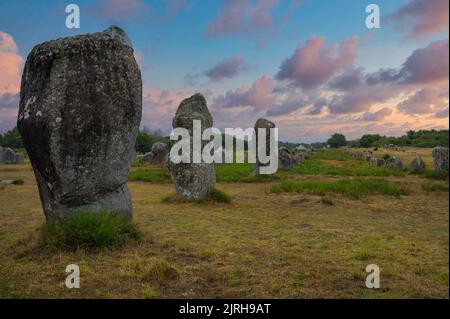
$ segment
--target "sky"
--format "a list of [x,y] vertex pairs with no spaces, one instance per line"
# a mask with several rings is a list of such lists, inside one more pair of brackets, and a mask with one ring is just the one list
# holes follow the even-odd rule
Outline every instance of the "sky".
[[[428,129],[449,129],[449,0],[165,0],[74,0],[70,1],[0,0],[0,132],[5,132],[16,125],[22,69],[28,54],[35,45],[56,38],[101,31],[114,24],[125,30],[132,42],[143,79],[143,113],[141,127],[170,133],[172,120],[180,101],[198,92],[204,94],[217,129],[253,127],[258,118],[264,117],[273,121],[279,129],[280,140],[294,142],[322,142],[334,133],[342,133],[349,139],[356,139],[364,134],[403,135],[407,130]],[[80,29],[68,29],[65,24],[67,14],[64,9],[72,2],[80,7]],[[380,28],[369,29],[366,25],[366,5],[376,3],[381,11]]]

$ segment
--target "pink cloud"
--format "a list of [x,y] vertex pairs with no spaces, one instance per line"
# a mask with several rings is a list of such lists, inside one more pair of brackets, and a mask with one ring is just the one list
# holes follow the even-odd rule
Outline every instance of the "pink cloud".
[[219,13],[209,24],[206,33],[206,37],[219,36],[223,36],[236,34],[241,35],[246,35],[253,34],[262,29],[269,27],[272,23],[272,15],[271,11],[277,6],[279,0],[258,0],[254,1],[250,0],[229,0],[223,2],[224,4],[222,9]]
[[386,117],[390,116],[392,113],[392,109],[387,107],[385,107],[377,111],[372,113],[372,112],[365,112],[361,118],[362,121],[373,121],[377,122],[384,121]]
[[292,56],[288,58],[281,64],[280,69],[276,77],[279,80],[287,80],[291,82],[295,85],[302,88],[307,89],[315,88],[323,84],[327,81],[334,75],[352,65],[357,55],[357,37],[352,37],[340,43],[337,49],[335,45],[325,46],[325,38],[313,36],[304,45],[298,47]]
[[388,21],[396,23],[400,29],[407,30],[410,37],[420,38],[432,35],[439,32],[446,32],[448,35],[449,15],[449,0],[412,0],[402,6],[392,14],[387,17]]
[[273,89],[274,84],[272,79],[266,75],[265,75],[254,82],[250,88],[244,87],[239,88],[234,91],[229,91],[225,94],[217,97],[214,103],[215,107],[241,107],[250,106],[256,108],[262,108],[270,106],[274,103],[274,96],[272,95]]
[[427,47],[415,50],[407,59],[403,65],[400,74],[404,82],[411,83],[428,83],[445,80],[448,81],[449,75],[449,42],[447,38],[446,40],[442,40],[431,42]]
[[439,88],[435,87],[427,87],[418,91],[399,104],[397,107],[402,113],[409,114],[427,114],[434,113],[440,110],[444,107],[448,105],[448,88],[443,90]]
[[355,88],[359,86],[363,83],[364,77],[365,76],[363,68],[359,67],[360,68],[352,68],[339,75],[334,78],[329,82],[328,87],[335,90],[347,91]]
[[21,75],[22,71],[23,61],[22,57],[18,53],[17,46],[12,36],[7,33],[0,31],[0,96],[7,93],[14,94],[18,92],[20,88]]
[[150,7],[141,0],[129,0],[125,1],[121,0],[99,0],[99,2],[93,5],[88,7],[88,12],[95,16],[95,17],[99,17],[107,20],[111,20],[115,21],[129,18],[149,11]]

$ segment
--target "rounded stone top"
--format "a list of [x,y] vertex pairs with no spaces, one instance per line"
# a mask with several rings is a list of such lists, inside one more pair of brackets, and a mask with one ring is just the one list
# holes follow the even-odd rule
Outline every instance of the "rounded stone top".
[[275,124],[271,121],[267,119],[263,118],[259,118],[256,122],[255,125],[255,129],[258,128],[275,128]]
[[117,26],[113,25],[101,32],[91,33],[68,37],[61,38],[44,42],[35,46],[29,55],[35,55],[48,56],[55,55],[61,52],[69,52],[74,53],[81,49],[89,47],[95,48],[101,43],[110,42],[121,47],[126,48],[133,51],[131,42],[125,31]]
[[212,127],[213,123],[213,120],[207,106],[206,100],[202,94],[198,93],[181,102],[177,110],[172,122],[173,128],[181,127],[191,130],[193,124],[193,120],[201,120],[202,129]]

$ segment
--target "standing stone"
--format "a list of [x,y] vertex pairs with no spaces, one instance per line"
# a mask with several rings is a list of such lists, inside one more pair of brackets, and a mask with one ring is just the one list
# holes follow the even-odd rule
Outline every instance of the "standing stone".
[[12,164],[16,163],[16,155],[14,151],[10,148],[4,148],[3,151],[3,163],[6,164]]
[[402,170],[404,169],[404,166],[400,158],[398,157],[392,157],[388,159],[385,164],[386,167],[391,169]]
[[365,161],[370,162],[372,158],[372,155],[370,153],[366,153],[365,156]]
[[438,147],[433,148],[432,153],[433,160],[436,172],[437,171],[444,172],[448,172],[449,170],[449,148],[445,147],[438,146]]
[[258,156],[259,151],[258,148],[258,134],[258,128],[265,128],[266,130],[265,138],[266,140],[266,155],[270,154],[270,130],[271,128],[275,128],[275,124],[272,122],[264,118],[259,118],[256,122],[254,128],[256,136],[256,154],[255,173],[257,174],[261,174],[260,167],[268,166],[271,164],[269,163],[264,164],[260,162],[259,163]]
[[18,127],[35,173],[46,218],[65,218],[82,211],[98,212],[107,211],[118,214],[128,219],[132,218],[132,205],[127,183],[127,177],[135,154],[134,147],[142,112],[142,84],[140,71],[133,54],[133,49],[125,32],[117,27],[113,26],[102,32],[60,39],[39,44],[32,50],[27,59],[22,77],[21,96],[18,118]]
[[148,154],[148,159],[150,163],[150,164],[157,165],[161,165],[167,162],[168,154],[168,149],[167,144],[161,142],[157,142],[152,145],[152,148],[150,154]]
[[411,168],[412,172],[419,173],[423,173],[425,168],[425,164],[421,156],[417,155],[411,162]]
[[375,166],[380,167],[385,165],[385,160],[382,158],[372,158],[371,160],[371,164]]
[[[212,127],[213,123],[212,117],[208,109],[205,98],[200,94],[196,94],[182,101],[178,108],[172,123],[173,128],[184,128],[188,130],[190,135],[191,152],[190,157],[190,163],[180,163],[176,164],[169,159],[169,169],[178,195],[184,198],[191,199],[201,199],[206,197],[214,188],[216,180],[215,169],[214,163],[208,164],[203,162],[199,163],[193,163],[193,120],[201,120],[201,131]],[[204,141],[203,145],[209,142]]]
[[296,164],[296,162],[294,156],[286,148],[282,147],[278,149],[278,165],[279,169],[281,169],[288,170],[293,168]]

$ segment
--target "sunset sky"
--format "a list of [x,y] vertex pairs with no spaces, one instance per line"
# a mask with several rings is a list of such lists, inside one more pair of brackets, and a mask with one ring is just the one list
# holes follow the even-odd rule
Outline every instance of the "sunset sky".
[[[448,129],[449,103],[449,79],[448,0],[182,0],[152,1],[148,0],[44,1],[18,0],[0,2],[0,133],[15,126],[22,69],[27,56],[34,45],[55,38],[100,31],[112,24],[118,25],[127,32],[134,46],[136,58],[141,68],[144,86],[142,127],[170,132],[172,118],[181,100],[197,92],[204,93],[214,120],[214,126],[220,129],[227,127],[252,127],[258,117],[266,117],[276,123],[281,141],[312,142],[324,141],[335,132],[343,133],[350,140],[367,133],[377,133],[385,135],[401,135],[412,129]],[[70,3],[78,4],[81,10],[81,29],[66,29],[65,6]],[[377,3],[381,10],[381,29],[367,29],[365,8],[370,3]]]

